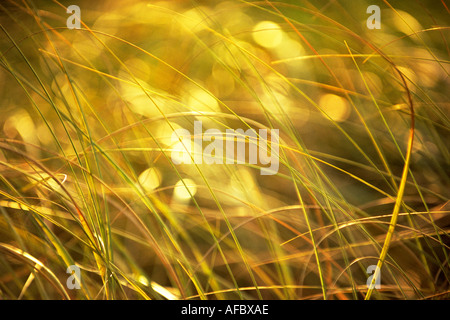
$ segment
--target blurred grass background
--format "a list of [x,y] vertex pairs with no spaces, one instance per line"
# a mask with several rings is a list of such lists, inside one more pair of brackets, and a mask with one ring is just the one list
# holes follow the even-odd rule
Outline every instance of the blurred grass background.
[[[3,1],[0,6],[0,299],[364,299],[449,299],[449,163],[449,5],[444,1],[276,1],[23,1]],[[170,139],[177,127],[192,131],[195,120],[202,120],[204,128],[280,129],[280,171],[274,176],[261,176],[258,165],[173,165],[170,151],[181,147]],[[381,287],[368,294],[366,268],[381,262]],[[73,4],[81,7],[81,29],[66,29],[66,7]],[[366,28],[367,7],[374,4],[381,7],[381,30]],[[81,270],[81,290],[69,290],[66,285],[68,265],[78,265]]]

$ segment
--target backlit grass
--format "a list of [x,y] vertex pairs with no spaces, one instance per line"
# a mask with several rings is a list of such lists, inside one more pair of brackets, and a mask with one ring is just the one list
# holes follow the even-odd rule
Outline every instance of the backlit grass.
[[[82,13],[80,29],[68,29],[66,8],[73,2],[13,0],[0,3],[0,299],[448,299],[450,286],[449,251],[449,192],[450,188],[449,117],[449,5],[444,1],[184,1],[77,1]],[[204,129],[278,129],[280,134],[278,174],[260,175],[261,164],[174,164],[171,152],[187,146],[170,138],[176,129],[194,130],[194,121],[202,121]],[[374,4],[381,8],[381,29],[366,28],[367,6]],[[366,269],[373,264],[381,268],[381,289],[368,290]],[[81,269],[81,289],[70,289],[66,284],[70,264]]]

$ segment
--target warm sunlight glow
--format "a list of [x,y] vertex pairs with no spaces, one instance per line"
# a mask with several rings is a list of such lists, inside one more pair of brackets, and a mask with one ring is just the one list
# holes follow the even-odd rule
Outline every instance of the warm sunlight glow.
[[189,179],[182,179],[184,180],[180,180],[175,184],[174,191],[174,196],[176,199],[183,200],[187,200],[189,199],[196,194],[197,190],[197,186],[195,182],[193,180]]
[[279,25],[271,21],[262,21],[255,26],[253,30],[253,39],[260,45],[266,48],[273,48],[278,46],[282,41],[283,37],[283,33]]
[[147,191],[151,191],[158,187],[160,185],[161,181],[161,176],[159,170],[155,168],[149,168],[144,171],[140,174],[138,179],[140,184]]
[[332,94],[324,94],[320,99],[319,105],[326,114],[334,121],[341,122],[346,120],[350,114],[350,109],[349,105],[345,99],[339,96]]

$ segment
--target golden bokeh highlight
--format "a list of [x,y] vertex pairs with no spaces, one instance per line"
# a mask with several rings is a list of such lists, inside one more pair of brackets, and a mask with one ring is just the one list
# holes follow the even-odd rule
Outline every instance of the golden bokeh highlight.
[[274,48],[281,44],[283,37],[283,32],[278,24],[274,22],[270,21],[260,21],[253,29],[253,37],[254,41],[263,47],[268,48]]
[[319,105],[326,114],[334,121],[338,122],[342,122],[346,120],[350,116],[351,110],[347,100],[337,95],[333,94],[325,94],[320,98]]

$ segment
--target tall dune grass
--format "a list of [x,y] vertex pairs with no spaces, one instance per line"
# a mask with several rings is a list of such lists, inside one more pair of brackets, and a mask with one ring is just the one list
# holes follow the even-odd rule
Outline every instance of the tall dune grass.
[[[449,235],[450,154],[449,149],[449,9],[445,1],[202,1],[78,1],[81,12],[81,29],[66,28],[68,1],[10,1],[0,3],[0,299],[448,299],[450,290]],[[280,168],[276,175],[260,175],[261,164],[174,164],[171,153],[181,145],[171,138],[175,129],[184,128],[193,132],[193,122],[201,120],[205,129],[280,129]],[[368,30],[366,8],[373,3],[381,7],[381,29]],[[66,269],[73,264],[81,268],[80,289],[68,289]],[[372,290],[367,287],[368,266],[379,266],[382,287]]]

